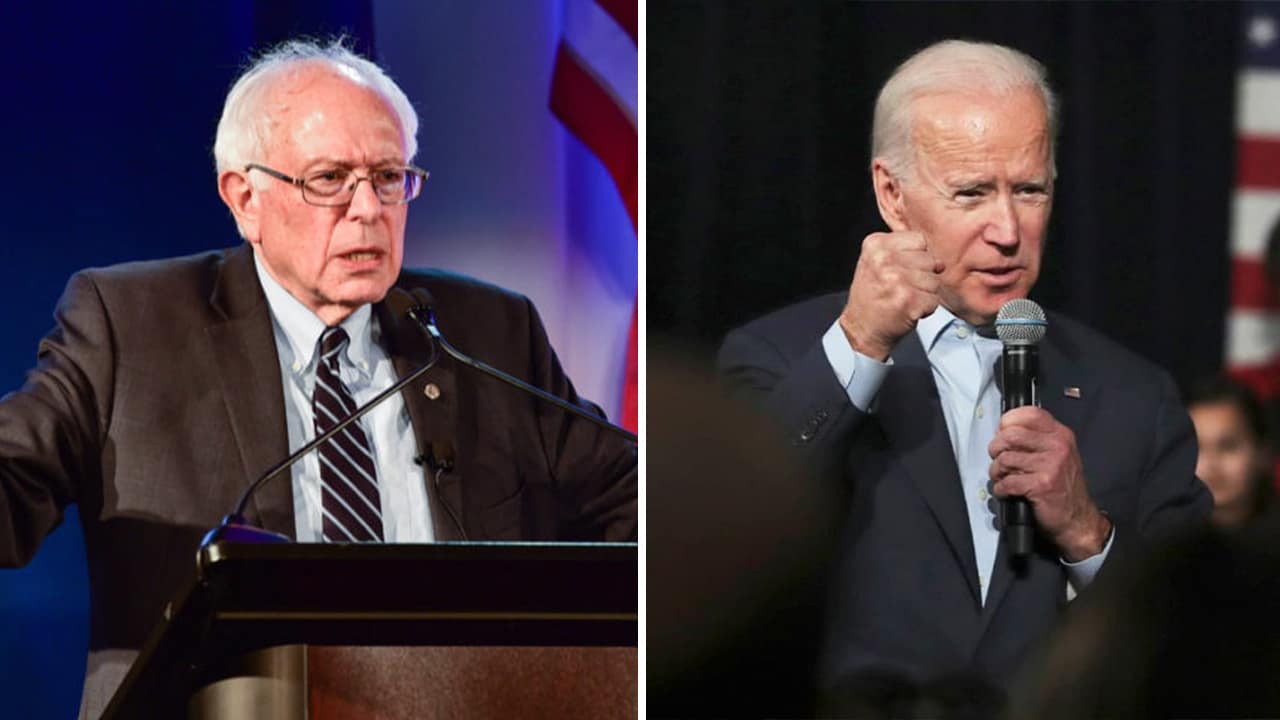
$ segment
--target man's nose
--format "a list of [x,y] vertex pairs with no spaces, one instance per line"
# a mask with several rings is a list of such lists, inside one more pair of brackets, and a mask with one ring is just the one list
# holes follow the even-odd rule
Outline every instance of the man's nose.
[[985,238],[988,242],[1003,247],[1014,247],[1020,242],[1020,228],[1015,203],[1012,197],[999,197],[992,207],[985,234]]
[[348,208],[347,216],[365,222],[371,222],[379,216],[383,208],[383,203],[378,197],[371,181],[366,178],[358,178]]

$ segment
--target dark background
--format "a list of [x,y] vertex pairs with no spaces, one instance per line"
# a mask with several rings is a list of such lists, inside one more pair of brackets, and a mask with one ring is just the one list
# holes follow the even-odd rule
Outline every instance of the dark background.
[[650,337],[677,341],[708,356],[728,329],[772,309],[819,293],[847,288],[863,236],[882,229],[868,178],[871,113],[877,91],[894,68],[910,54],[938,40],[955,37],[1008,44],[1044,62],[1062,102],[1062,128],[1056,153],[1059,174],[1043,272],[1032,297],[1044,305],[1075,316],[1170,370],[1182,384],[1221,368],[1227,298],[1229,209],[1234,167],[1233,122],[1237,49],[1246,6],[1227,3],[986,3],[684,2],[648,2],[647,308]]

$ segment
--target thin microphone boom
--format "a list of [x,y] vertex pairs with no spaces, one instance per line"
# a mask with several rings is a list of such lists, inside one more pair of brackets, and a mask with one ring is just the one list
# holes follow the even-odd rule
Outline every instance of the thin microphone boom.
[[433,299],[428,291],[418,287],[411,292],[418,304],[408,310],[408,314],[446,353],[460,363],[496,378],[510,385],[540,398],[576,416],[587,420],[606,430],[627,440],[632,443],[637,443],[638,439],[636,435],[582,409],[552,394],[531,385],[517,378],[464,354],[455,348],[442,336],[435,322],[433,307]]

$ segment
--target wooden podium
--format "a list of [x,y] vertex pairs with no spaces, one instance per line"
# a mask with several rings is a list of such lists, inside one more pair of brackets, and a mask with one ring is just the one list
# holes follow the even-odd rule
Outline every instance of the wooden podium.
[[635,544],[453,543],[422,545],[247,544],[218,542],[198,552],[195,577],[170,604],[105,713],[103,718],[248,718],[617,717],[637,717],[637,549]]

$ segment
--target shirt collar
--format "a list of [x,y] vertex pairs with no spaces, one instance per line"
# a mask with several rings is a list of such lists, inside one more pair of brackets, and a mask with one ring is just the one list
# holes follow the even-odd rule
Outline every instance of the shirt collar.
[[931,351],[933,346],[942,333],[955,322],[962,322],[947,308],[940,304],[934,312],[918,321],[916,330],[927,355]]
[[918,321],[916,330],[927,355],[945,330],[953,326],[962,326],[968,329],[974,336],[975,342],[981,347],[989,348],[996,346],[1003,347],[999,338],[994,336],[994,327],[988,326],[981,329],[957,317],[949,310],[940,304],[934,312]]
[[[254,257],[255,267],[273,318],[283,332],[293,358],[292,368],[297,372],[310,367],[320,337],[327,326],[309,309],[284,288],[266,271],[255,252]],[[339,324],[351,338],[345,351],[349,365],[362,374],[367,374],[373,340],[370,326],[372,317],[371,306],[365,303]]]

